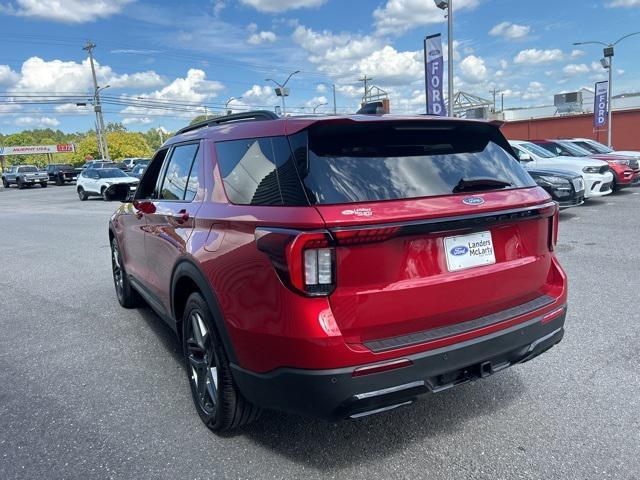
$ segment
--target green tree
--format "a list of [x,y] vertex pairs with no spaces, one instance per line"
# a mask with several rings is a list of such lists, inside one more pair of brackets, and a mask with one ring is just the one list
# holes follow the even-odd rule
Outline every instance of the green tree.
[[[142,133],[137,132],[112,132],[107,134],[107,142],[111,159],[116,160],[131,157],[147,157],[152,154],[152,150]],[[76,145],[76,151],[72,156],[73,163],[78,164],[83,163],[88,155],[96,159],[100,158],[97,143],[96,135],[88,135]]]

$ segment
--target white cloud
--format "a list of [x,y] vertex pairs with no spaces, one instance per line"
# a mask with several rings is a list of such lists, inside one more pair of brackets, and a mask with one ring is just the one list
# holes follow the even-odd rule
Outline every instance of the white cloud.
[[519,52],[514,59],[514,63],[518,64],[533,65],[555,62],[563,59],[563,52],[559,49],[549,49],[545,50],[535,49],[527,49]]
[[508,65],[508,61],[504,60],[506,59],[501,59],[499,62],[500,68],[503,70],[507,69]]
[[280,99],[276,96],[273,88],[268,85],[261,86],[261,85],[254,84],[251,88],[244,92],[241,99],[232,101],[228,106],[233,110],[247,110],[252,108],[263,109],[270,109],[280,104]]
[[149,117],[125,117],[122,121],[123,126],[124,125],[129,125],[134,124],[147,125],[153,123],[153,119]]
[[316,91],[320,93],[325,93],[327,90],[327,86],[324,84],[321,83],[316,86]]
[[613,0],[608,3],[607,6],[612,8],[621,7],[625,8],[640,7],[640,0]]
[[7,65],[0,65],[0,86],[10,86],[16,83],[20,79],[19,75],[15,72]]
[[15,124],[19,126],[28,127],[57,127],[61,123],[55,118],[48,117],[42,116],[37,117],[29,116],[20,116],[15,120]]
[[273,13],[282,12],[288,10],[303,8],[317,7],[325,3],[327,0],[239,0],[244,4],[252,7],[261,12]]
[[0,13],[5,13],[17,16],[34,17],[65,23],[80,23],[93,22],[100,19],[109,17],[120,12],[124,6],[132,2],[132,0],[23,0],[15,0],[16,3],[0,4]]
[[530,33],[531,27],[526,25],[520,25],[505,21],[496,25],[490,30],[489,34],[492,36],[497,36],[504,37],[510,39],[517,39],[522,38],[526,36]]
[[[83,92],[93,89],[90,66],[88,59],[80,63],[58,60],[46,61],[38,57],[30,57],[22,65],[18,80],[11,89],[12,92],[20,93],[31,92],[49,92],[56,93]],[[163,84],[164,80],[155,71],[138,72],[130,74],[117,74],[108,66],[103,66],[96,62],[96,74],[100,85],[109,85],[113,88],[149,88]]]
[[463,79],[471,83],[478,83],[484,81],[487,76],[487,69],[483,59],[474,55],[466,56],[459,65],[459,66]]
[[567,64],[563,69],[564,73],[569,76],[581,75],[589,73],[590,69],[586,64]]
[[573,50],[572,50],[571,54],[570,54],[572,58],[577,58],[585,55],[586,52],[582,51],[584,50],[575,49]]
[[531,81],[526,90],[522,96],[522,100],[534,100],[539,99],[545,95],[546,89],[542,83],[535,81]]
[[214,0],[213,8],[213,12],[215,17],[219,17],[219,16],[222,11],[226,6],[226,2],[223,0]]
[[[377,33],[384,35],[393,34],[399,34],[419,26],[441,23],[445,21],[443,10],[438,9],[433,1],[421,0],[387,0],[385,6],[376,8],[373,13],[377,30]],[[455,7],[456,11],[473,8],[479,4],[479,0],[456,0]]]
[[274,32],[270,31],[262,31],[251,34],[247,40],[248,43],[254,45],[259,45],[265,43],[271,43],[276,42],[277,38]]
[[[191,117],[199,113],[204,112],[204,108],[198,105],[216,97],[220,91],[224,89],[224,85],[217,81],[207,80],[205,72],[199,69],[189,69],[185,78],[176,79],[161,89],[150,93],[138,95],[134,99],[122,96],[122,99],[135,100],[142,105],[128,106],[120,111],[121,115],[131,117],[136,116],[141,117],[162,114],[174,114],[178,117]],[[164,102],[169,107],[178,102],[184,104],[195,104],[183,106],[181,110],[169,110],[165,107]],[[144,106],[145,100],[150,106]]]
[[292,37],[294,41],[311,54],[309,58],[311,62],[325,65],[338,62],[349,62],[355,59],[361,58],[371,53],[382,46],[380,41],[370,36],[364,36],[352,35],[348,33],[334,34],[327,30],[318,32],[300,25],[294,31]]

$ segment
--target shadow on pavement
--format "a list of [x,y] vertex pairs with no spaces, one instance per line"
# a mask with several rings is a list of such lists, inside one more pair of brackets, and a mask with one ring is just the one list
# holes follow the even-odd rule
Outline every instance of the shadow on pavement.
[[281,456],[286,457],[292,462],[301,463],[320,470],[339,469],[391,456],[416,442],[421,443],[430,438],[439,442],[443,435],[456,430],[460,424],[501,410],[519,398],[525,389],[517,373],[512,370],[475,384],[461,386],[435,395],[428,394],[412,405],[387,413],[362,419],[332,423],[268,411],[256,422],[238,433]]

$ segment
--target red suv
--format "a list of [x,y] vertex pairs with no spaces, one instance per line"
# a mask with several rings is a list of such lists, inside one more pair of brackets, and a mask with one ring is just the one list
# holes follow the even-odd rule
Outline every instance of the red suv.
[[[411,404],[419,394],[440,391],[532,359],[562,340],[567,304],[567,280],[554,254],[558,225],[557,206],[519,164],[496,124],[429,117],[352,116],[280,119],[270,112],[252,112],[222,117],[182,129],[158,151],[145,172],[133,200],[120,206],[109,223],[114,283],[120,304],[133,308],[142,297],[177,333],[183,345],[187,373],[196,407],[205,424],[216,432],[236,427],[255,419],[263,407],[330,419],[356,418]],[[107,195],[126,202],[128,191],[115,184]]]

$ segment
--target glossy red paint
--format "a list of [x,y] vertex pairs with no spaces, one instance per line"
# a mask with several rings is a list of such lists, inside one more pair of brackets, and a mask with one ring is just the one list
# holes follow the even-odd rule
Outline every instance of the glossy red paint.
[[[268,372],[278,368],[330,369],[384,362],[483,336],[555,311],[567,303],[566,277],[549,246],[550,218],[558,214],[547,193],[539,187],[472,194],[485,202],[480,205],[465,205],[463,194],[419,199],[363,203],[356,206],[333,205],[296,207],[247,206],[230,204],[225,193],[216,160],[214,141],[288,134],[302,130],[317,121],[317,118],[238,123],[184,134],[172,142],[201,138],[201,187],[193,203],[153,201],[154,212],[125,203],[112,218],[113,229],[123,249],[126,268],[158,298],[169,315],[172,309],[171,279],[176,263],[184,259],[195,263],[206,278],[219,306],[238,364],[251,372]],[[256,248],[255,231],[260,227],[335,232],[337,285],[331,296],[311,297],[303,295],[283,283],[268,255]],[[500,223],[490,227],[497,261],[493,265],[448,273],[444,256],[443,237],[460,234],[461,230],[397,236],[397,224],[460,217],[470,217],[544,205],[540,217]],[[542,295],[552,296],[554,302],[535,311],[470,331],[404,348],[374,354],[363,342],[397,336],[467,321],[519,305]],[[338,233],[344,227],[378,227],[375,241],[348,242],[359,235]],[[329,122],[385,121],[382,117],[354,117],[323,120]],[[427,118],[407,117],[407,121],[438,121]],[[289,267],[298,275],[299,265]]]

